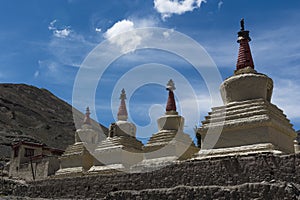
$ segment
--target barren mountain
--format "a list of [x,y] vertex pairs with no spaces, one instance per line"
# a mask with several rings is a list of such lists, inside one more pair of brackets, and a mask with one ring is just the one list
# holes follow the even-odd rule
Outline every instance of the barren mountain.
[[[33,86],[22,84],[0,84],[0,159],[4,157],[10,157],[10,145],[13,141],[24,140],[34,141],[47,144],[46,145],[64,150],[68,145],[74,143],[74,134],[76,129],[73,120],[72,107],[68,104],[54,95],[46,89],[40,89]],[[75,110],[75,118],[76,118],[82,121],[84,117],[83,113]],[[103,127],[106,134],[107,132],[107,128]]]

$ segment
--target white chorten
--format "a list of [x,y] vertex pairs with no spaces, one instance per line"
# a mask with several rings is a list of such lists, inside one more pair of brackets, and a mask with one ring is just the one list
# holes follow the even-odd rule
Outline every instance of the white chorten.
[[86,109],[85,117],[83,121],[83,124],[81,129],[76,130],[75,137],[75,143],[78,143],[83,142],[87,144],[88,145],[94,145],[98,143],[99,142],[98,139],[99,136],[97,132],[92,128],[90,116],[90,111],[88,106]]
[[120,100],[121,100],[118,113],[118,121],[110,125],[109,129],[109,133],[107,138],[99,143],[95,150],[94,154],[95,158],[93,168],[92,166],[88,173],[105,173],[116,172],[125,170],[129,170],[130,166],[134,165],[142,160],[142,148],[143,144],[135,138],[136,134],[136,126],[132,123],[127,121],[128,117],[125,100],[126,96],[124,88],[121,92]]
[[87,107],[85,117],[83,121],[83,124],[81,129],[76,130],[75,135],[75,143],[68,146],[63,154],[60,158],[60,169],[56,172],[56,176],[64,177],[73,176],[81,176],[89,170],[93,164],[93,158],[92,153],[98,142],[98,134],[92,127],[91,123],[89,107]]
[[[226,79],[221,85],[220,90],[224,105],[219,107],[212,108],[212,110],[202,123],[197,133],[198,140],[201,140],[201,149],[200,154],[223,155],[233,153],[273,152],[294,153],[294,141],[296,134],[289,121],[280,109],[275,106],[271,101],[273,86],[273,80],[266,75],[259,73],[254,69],[254,65],[249,44],[251,40],[249,36],[249,31],[244,30],[244,19],[241,22],[241,29],[238,33],[238,43],[240,44],[238,58],[236,68],[234,75]],[[212,140],[217,139],[215,144]],[[207,150],[211,148],[215,151]],[[220,135],[218,134],[222,130]]]
[[176,104],[174,96],[175,84],[171,79],[167,85],[166,89],[168,90],[169,94],[166,107],[166,111],[165,115],[161,117],[157,120],[158,126],[158,132],[152,135],[148,142],[144,147],[144,160],[140,163],[132,168],[133,171],[138,172],[144,171],[151,170],[158,167],[164,166],[177,161],[192,158],[196,152],[200,151],[194,144],[190,136],[183,132],[184,122],[184,118],[177,113],[176,108]]

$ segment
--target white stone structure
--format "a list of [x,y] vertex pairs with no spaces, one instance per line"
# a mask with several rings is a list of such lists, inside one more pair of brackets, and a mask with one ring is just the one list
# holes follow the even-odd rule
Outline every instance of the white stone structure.
[[[254,70],[254,66],[250,49],[248,42],[250,41],[249,32],[242,27],[241,31],[237,34],[239,35],[238,42],[240,43],[239,54],[237,64],[237,69],[234,74],[223,82],[220,88],[222,98],[225,105],[223,106],[212,108],[212,110],[202,123],[202,125],[198,130],[197,134],[198,140],[201,139],[201,146],[203,150],[200,152],[199,156],[215,155],[221,155],[225,152],[229,153],[246,153],[240,149],[246,149],[251,153],[264,151],[290,153],[294,153],[294,142],[296,134],[290,122],[278,107],[271,103],[273,84],[273,80],[266,75],[259,73]],[[214,146],[207,138],[219,137],[216,132],[223,128],[219,138]],[[215,150],[209,151],[209,147]]]
[[167,90],[169,91],[169,95],[166,108],[166,112],[164,116],[160,117],[157,121],[158,125],[158,132],[152,135],[148,142],[144,148],[144,160],[140,163],[132,168],[132,170],[137,172],[142,171],[151,170],[151,168],[155,168],[169,164],[178,161],[192,158],[195,153],[199,151],[199,150],[194,144],[190,136],[183,132],[184,124],[184,117],[180,116],[176,110],[176,105],[174,95],[175,86],[173,81],[171,79],[167,85]]
[[118,121],[110,125],[109,129],[109,133],[108,137],[99,144],[95,150],[94,154],[95,158],[93,168],[92,166],[88,173],[108,173],[120,171],[124,170],[128,170],[131,166],[141,161],[142,159],[142,148],[143,144],[136,139],[136,126],[132,123],[127,121],[128,117],[125,100],[126,100],[126,94],[124,89],[123,89],[120,96],[120,105],[118,113]]
[[90,169],[93,164],[93,157],[91,153],[95,148],[99,141],[98,140],[99,135],[92,127],[91,123],[90,114],[89,108],[87,107],[85,116],[83,124],[81,129],[78,129],[75,133],[75,142],[73,145],[69,145],[62,156],[60,158],[60,169],[56,172],[55,176],[78,176],[82,175]]

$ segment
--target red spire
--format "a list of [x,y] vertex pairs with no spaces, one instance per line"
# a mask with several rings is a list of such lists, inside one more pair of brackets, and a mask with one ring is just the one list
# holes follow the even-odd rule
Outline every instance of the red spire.
[[242,19],[240,23],[241,23],[241,29],[238,33],[238,41],[236,42],[240,43],[238,58],[236,66],[237,70],[248,67],[250,67],[254,69],[254,65],[252,57],[250,48],[249,43],[251,40],[251,38],[249,36],[249,31],[246,30],[245,32],[244,27],[244,19]]
[[124,88],[123,88],[121,92],[120,98],[121,100],[117,116],[118,116],[118,120],[125,121],[127,121],[128,117],[128,115],[125,102],[126,96],[126,94]]
[[85,118],[84,119],[83,124],[86,124],[91,125],[90,112],[89,107],[87,107],[86,110]]
[[169,92],[168,100],[167,103],[166,108],[166,112],[170,112],[171,111],[176,112],[176,105],[173,91],[176,89],[175,86],[174,81],[173,83],[172,79],[170,79],[167,85],[167,88],[166,88]]
[[174,94],[172,90],[168,89],[166,90],[169,90],[169,95],[166,107],[166,111],[176,111],[176,105],[174,97]]

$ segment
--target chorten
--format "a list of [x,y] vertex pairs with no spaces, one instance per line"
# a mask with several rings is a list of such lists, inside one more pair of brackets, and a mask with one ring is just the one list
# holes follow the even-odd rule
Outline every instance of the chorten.
[[[216,107],[212,108],[212,110],[202,123],[202,126],[198,129],[197,136],[198,140],[201,139],[201,143],[202,151],[200,151],[200,155],[208,154],[215,155],[235,153],[263,152],[294,153],[294,146],[293,142],[296,136],[296,134],[290,122],[279,108],[275,105],[271,103],[272,92],[273,88],[273,80],[266,75],[258,72],[254,69],[254,64],[249,44],[250,40],[249,31],[244,29],[244,21],[242,18],[241,23],[241,28],[238,34],[239,52],[235,71],[233,76],[226,79],[220,86],[220,90],[224,106]],[[210,138],[219,137],[214,145]],[[212,148],[214,150],[207,150]]]
[[82,128],[77,130],[75,133],[75,142],[73,145],[69,145],[66,149],[64,153],[60,158],[60,169],[56,172],[56,176],[62,176],[77,175],[75,176],[81,175],[90,169],[93,164],[93,157],[90,152],[93,152],[98,142],[98,134],[92,127],[91,123],[89,107],[87,107],[85,116],[83,122]]
[[175,85],[171,78],[166,87],[169,93],[166,107],[166,111],[165,115],[161,117],[157,120],[158,126],[158,132],[152,135],[148,142],[144,148],[144,160],[138,165],[148,167],[151,165],[162,165],[179,160],[182,160],[190,158],[199,150],[194,144],[190,136],[183,132],[184,124],[184,117],[180,116],[176,110],[176,104],[174,95]]
[[136,126],[132,123],[127,121],[128,119],[128,115],[125,101],[126,99],[126,94],[124,89],[122,89],[120,97],[120,104],[117,116],[118,120],[117,122],[111,124],[109,128],[109,133],[107,138],[101,142],[96,148],[94,154],[95,158],[93,167],[89,171],[89,173],[107,173],[125,170],[129,169],[130,166],[139,162],[142,160],[142,148],[143,144],[136,139]]
[[86,110],[85,116],[83,122],[82,128],[77,130],[75,134],[75,143],[79,143],[84,142],[84,143],[89,145],[88,149],[93,149],[98,142],[99,141],[98,137],[99,137],[98,133],[94,130],[91,123],[90,112],[89,107],[87,107]]

